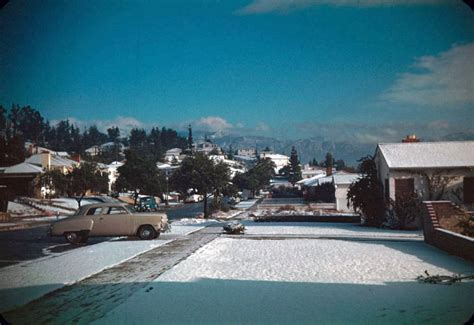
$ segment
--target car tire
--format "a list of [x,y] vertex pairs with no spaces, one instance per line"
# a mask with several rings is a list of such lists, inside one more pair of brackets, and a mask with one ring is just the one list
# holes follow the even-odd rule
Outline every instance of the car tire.
[[[65,239],[70,243],[73,244],[77,244],[83,242],[84,242],[84,237],[81,232],[68,232],[64,234]],[[86,239],[87,241],[87,238]]]
[[149,225],[144,225],[139,228],[137,234],[140,239],[145,240],[151,240],[157,237],[157,233],[153,227]]

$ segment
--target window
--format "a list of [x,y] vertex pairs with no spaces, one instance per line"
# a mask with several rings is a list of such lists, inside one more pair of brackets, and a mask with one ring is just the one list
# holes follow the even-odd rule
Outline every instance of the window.
[[107,214],[111,214],[109,215],[116,214],[127,214],[126,210],[122,207],[110,207]]
[[87,215],[97,215],[101,214],[102,210],[102,208],[98,207],[94,208],[91,208],[88,210]]

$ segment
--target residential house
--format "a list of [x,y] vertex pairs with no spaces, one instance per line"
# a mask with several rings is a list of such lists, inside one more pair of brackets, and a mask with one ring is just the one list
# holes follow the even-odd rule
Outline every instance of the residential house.
[[221,153],[222,151],[220,147],[216,144],[212,143],[209,139],[206,138],[203,142],[196,143],[195,146],[194,150],[197,152],[203,153],[207,155],[211,154],[211,152],[216,152]]
[[22,196],[26,196],[41,197],[41,188],[39,178],[44,171],[42,167],[24,162],[19,164],[8,167],[4,167],[0,168],[0,185],[5,187],[9,197]]
[[222,162],[226,164],[229,167],[231,179],[232,178],[238,173],[242,173],[241,174],[245,173],[247,169],[246,168],[243,164],[237,161],[226,159],[224,155],[210,155],[209,158],[215,162]]
[[166,163],[179,163],[184,159],[185,155],[182,154],[183,150],[179,148],[173,148],[166,151],[164,159]]
[[460,204],[474,204],[474,141],[428,142],[405,141],[404,143],[382,143],[377,146],[375,157],[379,178],[384,186],[385,200],[394,199],[402,195],[415,193],[425,200],[433,200],[448,199]]
[[251,157],[256,157],[256,149],[239,149],[237,150],[237,154],[238,156]]
[[260,154],[260,159],[265,159],[267,158],[271,160],[275,165],[275,173],[278,174],[279,170],[284,167],[284,166],[289,165],[289,157],[285,155],[280,154],[276,154],[268,151],[262,151]]
[[333,173],[328,170],[329,175],[326,175],[326,171],[322,174],[317,175],[307,179],[300,180],[297,184],[304,188],[309,189],[313,187],[319,186],[326,183],[330,183],[334,185],[335,191],[335,197],[336,209],[339,211],[348,212],[352,212],[352,207],[348,204],[347,195],[349,188],[349,186],[362,175],[354,173],[349,173],[342,171],[335,172]]

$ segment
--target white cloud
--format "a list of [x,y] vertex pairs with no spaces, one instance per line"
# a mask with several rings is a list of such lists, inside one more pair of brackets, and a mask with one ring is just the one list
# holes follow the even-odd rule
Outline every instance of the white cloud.
[[425,106],[436,106],[440,107],[447,106],[453,107],[468,104],[474,104],[474,66],[473,62],[474,54],[474,43],[463,45],[455,45],[451,49],[436,56],[424,56],[417,59],[412,67],[419,71],[413,72],[401,73],[394,84],[382,95],[382,99],[387,101]]
[[236,11],[235,13],[244,15],[259,14],[274,12],[285,12],[302,9],[313,6],[322,5],[344,6],[359,7],[391,6],[402,5],[434,5],[438,4],[449,3],[449,0],[357,0],[359,1],[353,0],[255,0],[246,6]]
[[228,131],[232,129],[233,127],[234,126],[224,119],[220,117],[212,116],[208,116],[210,117],[203,117],[193,123],[196,127],[198,129],[204,129],[212,132],[216,132],[220,133]]
[[270,127],[265,123],[261,122],[257,124],[255,130],[259,132],[266,132],[270,130]]

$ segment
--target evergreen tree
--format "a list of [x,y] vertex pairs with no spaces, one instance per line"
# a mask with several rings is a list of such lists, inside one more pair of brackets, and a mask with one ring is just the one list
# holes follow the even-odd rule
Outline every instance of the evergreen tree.
[[359,160],[360,164],[359,169],[362,176],[350,185],[347,195],[348,205],[352,204],[354,211],[363,213],[364,223],[369,226],[373,226],[377,227],[381,226],[384,220],[385,208],[384,204],[383,187],[378,177],[377,167],[373,156],[367,156]]
[[289,168],[288,177],[289,182],[294,186],[296,182],[302,179],[302,175],[301,168],[297,152],[294,146],[293,146],[291,151]]
[[120,135],[120,131],[118,127],[114,126],[111,127],[107,129],[108,141],[116,143],[118,143]]
[[229,149],[227,153],[227,158],[231,160],[235,159],[234,158],[234,152],[231,144],[229,147]]
[[187,147],[188,151],[191,152],[193,151],[193,141],[192,130],[191,125],[188,126],[188,130]]
[[334,159],[331,153],[329,152],[327,152],[325,160],[325,167],[332,167],[330,168],[334,167]]

